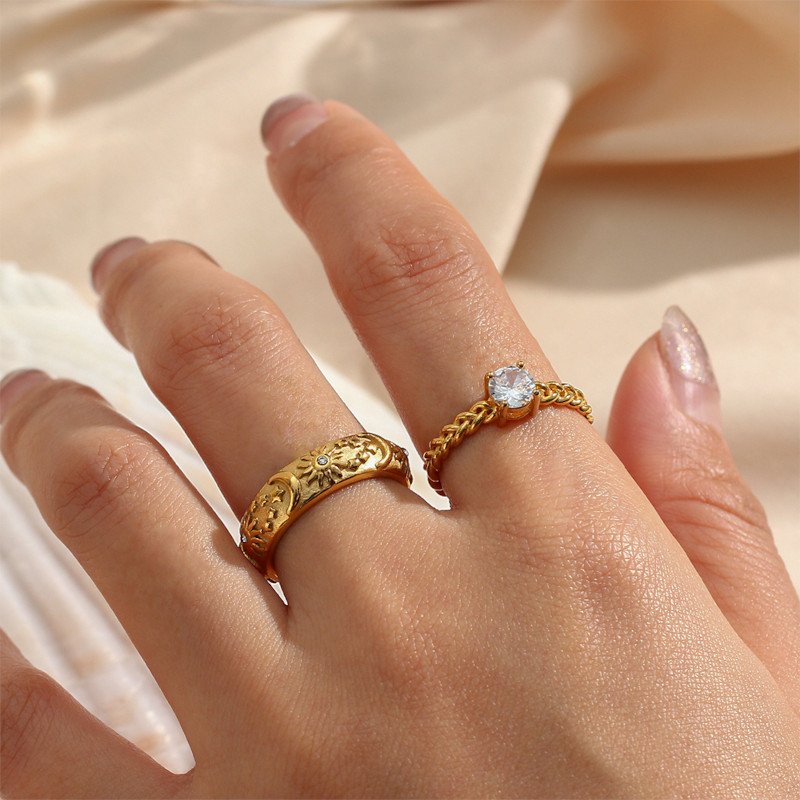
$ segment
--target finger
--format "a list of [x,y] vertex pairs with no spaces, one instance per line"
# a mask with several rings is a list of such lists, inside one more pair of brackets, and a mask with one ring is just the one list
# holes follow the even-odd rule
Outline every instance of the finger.
[[159,765],[143,752],[96,719],[51,678],[30,664],[6,635],[0,630],[0,789],[4,797],[45,798],[174,797],[189,780],[189,776],[176,776]]
[[[553,380],[554,371],[511,303],[495,266],[466,221],[432,188],[386,135],[347,106],[331,102],[322,105],[292,97],[270,107],[261,129],[271,153],[266,164],[278,195],[319,252],[335,291],[377,367],[420,452],[443,425],[483,396],[483,376],[487,371],[523,360],[538,380]],[[545,408],[538,417],[520,424],[513,435],[488,430],[462,444],[448,461],[442,479],[453,503],[493,502],[484,490],[488,473],[495,479],[524,480],[510,465],[524,462],[520,441],[554,437],[538,446],[537,457],[549,459],[565,436],[579,440],[592,435],[586,422],[573,412]]]
[[269,298],[250,284],[224,271],[199,248],[180,242],[148,243],[140,239],[127,239],[97,255],[92,277],[101,295],[101,313],[111,332],[134,354],[146,380],[187,431],[213,473],[235,513],[241,514],[272,471],[324,441],[361,430],[357,421],[335,393],[297,339],[284,316]]
[[[100,396],[86,387],[33,372],[15,376],[0,392],[3,407],[2,452],[11,469],[30,491],[45,520],[98,586],[139,650],[176,713],[197,759],[213,746],[228,720],[227,710],[210,706],[208,698],[227,691],[248,669],[248,654],[252,651],[276,663],[281,649],[285,610],[279,598],[246,565],[226,529],[154,439],[112,410]],[[231,652],[244,654],[232,663]]]
[[608,440],[689,557],[717,603],[739,635],[764,662],[787,693],[794,693],[798,707],[796,664],[800,663],[800,603],[772,538],[763,509],[740,476],[722,433],[718,389],[705,348],[691,321],[675,306],[667,310],[660,333],[646,342],[633,357],[620,382],[609,421]]
[[[101,293],[103,318],[116,337],[133,352],[147,382],[185,429],[239,517],[268,478],[298,456],[329,441],[364,430],[321,373],[274,302],[252,285],[224,271],[198,248],[181,242],[146,243],[141,240],[124,240],[97,257],[93,280]],[[319,602],[320,580],[333,581],[329,564],[345,550],[370,550],[370,522],[360,526],[343,525],[343,519],[363,519],[363,499],[370,498],[369,506],[386,512],[394,505],[398,487],[386,487],[386,481],[373,480],[345,488],[301,517],[279,544],[274,563],[290,602],[304,596]],[[315,583],[317,591],[291,591],[299,584]]]

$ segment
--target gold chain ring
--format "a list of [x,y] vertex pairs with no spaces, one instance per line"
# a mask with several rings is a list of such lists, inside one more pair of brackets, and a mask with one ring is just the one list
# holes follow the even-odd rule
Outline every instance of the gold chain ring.
[[412,479],[406,450],[376,434],[359,433],[330,442],[305,454],[271,476],[256,496],[241,519],[240,532],[241,539],[240,548],[245,556],[271,583],[279,580],[273,565],[274,552],[280,539],[293,521],[314,504],[336,490],[360,480],[378,477],[389,477],[410,487]]
[[541,406],[558,405],[571,408],[579,412],[591,423],[593,419],[592,410],[582,391],[571,385],[557,382],[537,382],[524,367],[524,363],[520,361],[514,365],[500,368],[484,376],[485,398],[472,405],[469,410],[459,413],[451,423],[444,426],[438,436],[431,440],[423,458],[430,485],[439,494],[445,496],[440,479],[441,466],[448,455],[465,438],[474,434],[481,425],[495,421],[518,420],[535,414]]

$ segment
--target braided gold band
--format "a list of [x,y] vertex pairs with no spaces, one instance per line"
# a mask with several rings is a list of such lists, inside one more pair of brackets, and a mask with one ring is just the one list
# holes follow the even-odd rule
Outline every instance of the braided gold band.
[[571,385],[555,382],[536,382],[525,369],[522,361],[517,364],[487,373],[484,380],[486,396],[471,406],[469,410],[459,413],[451,423],[444,426],[438,436],[431,440],[423,458],[430,485],[440,495],[445,495],[440,479],[440,472],[442,464],[450,452],[461,443],[463,439],[475,433],[480,426],[498,420],[502,424],[508,420],[515,420],[534,415],[542,405],[560,405],[575,409],[591,423],[593,419],[592,410],[582,391]]
[[293,521],[314,504],[334,491],[357,481],[369,478],[388,477],[410,486],[412,480],[406,450],[375,434],[361,433],[335,440],[305,454],[274,474],[260,490],[242,518],[240,527],[241,541],[240,547],[244,555],[270,581],[275,582],[279,580],[273,565],[274,552],[280,539]]

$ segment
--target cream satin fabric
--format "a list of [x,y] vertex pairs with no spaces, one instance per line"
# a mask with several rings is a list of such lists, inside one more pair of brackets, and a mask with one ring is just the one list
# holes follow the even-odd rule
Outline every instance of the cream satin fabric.
[[[800,584],[798,468],[798,210],[798,4],[786,2],[572,2],[452,3],[398,7],[180,3],[6,0],[1,6],[3,63],[0,223],[3,257],[21,264],[0,267],[1,370],[32,364],[95,385],[135,421],[158,434],[207,495],[220,504],[215,487],[169,415],[150,397],[131,360],[95,322],[86,268],[96,248],[127,234],[192,240],[275,297],[344,397],[368,426],[401,439],[400,427],[373,370],[333,299],[315,254],[289,220],[266,183],[257,126],[266,103],[286,92],[306,91],[352,103],[391,133],[430,180],[467,216],[493,255],[521,312],[564,378],[587,390],[602,428],[618,377],[635,348],[658,327],[664,307],[677,302],[689,313],[706,339],[722,390],[726,429],[739,463],[765,504],[789,570]],[[95,712],[174,769],[191,762],[180,732],[148,674],[94,589],[42,524],[21,488],[2,467],[2,623],[31,659],[50,671]]]

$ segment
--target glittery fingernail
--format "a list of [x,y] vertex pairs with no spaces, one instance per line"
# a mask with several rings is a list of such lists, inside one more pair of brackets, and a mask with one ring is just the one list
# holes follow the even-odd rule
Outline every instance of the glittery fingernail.
[[709,356],[703,341],[694,325],[685,313],[677,306],[670,306],[665,313],[658,336],[659,351],[667,367],[673,392],[679,408],[688,416],[702,423],[721,429],[720,392],[714,375]]

